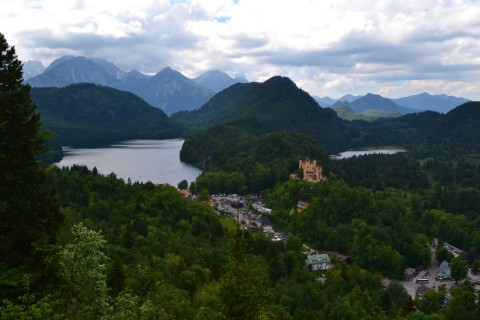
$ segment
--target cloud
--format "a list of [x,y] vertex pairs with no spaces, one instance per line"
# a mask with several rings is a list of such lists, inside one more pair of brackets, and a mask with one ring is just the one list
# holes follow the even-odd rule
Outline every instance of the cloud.
[[[3,0],[0,12],[0,30],[16,48],[21,60],[40,59],[46,64],[65,54],[82,55],[106,59],[126,70],[137,69],[142,72],[155,73],[167,65],[189,76],[195,76],[210,69],[220,69],[233,74],[244,74],[248,79],[261,81],[276,74],[289,76],[307,91],[320,96],[331,95],[337,97],[346,93],[380,92],[398,95],[417,89],[437,90],[443,87],[453,92],[467,94],[467,98],[480,99],[480,91],[476,90],[480,79],[480,7],[476,1],[460,0],[441,1],[427,0],[421,2],[388,0],[366,0],[362,1],[330,0],[315,1],[303,0],[278,1],[274,0],[214,0],[208,1],[174,0],[99,1],[95,0]],[[422,85],[413,85],[411,81],[421,81]]]

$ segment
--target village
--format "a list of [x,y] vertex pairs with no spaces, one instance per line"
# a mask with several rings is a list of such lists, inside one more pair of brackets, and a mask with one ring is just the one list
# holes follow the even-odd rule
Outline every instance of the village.
[[[273,241],[286,241],[292,234],[287,231],[276,231],[273,224],[267,216],[272,213],[272,209],[266,207],[261,195],[213,194],[210,198],[210,203],[220,217],[234,220],[241,229],[256,233],[260,233]],[[403,286],[411,297],[421,299],[426,292],[444,284],[447,289],[457,284],[452,278],[450,265],[447,261],[437,262],[435,254],[439,243],[438,239],[433,239],[430,245],[431,253],[431,265],[428,269],[416,268],[405,268],[404,281],[396,281]],[[312,248],[306,244],[303,244],[305,259],[305,266],[314,273],[318,282],[323,283],[326,279],[325,272],[339,263],[352,264],[351,258],[347,255],[332,251],[324,251]],[[299,160],[299,173],[290,173],[290,179],[295,180],[301,179],[311,183],[317,183],[327,180],[322,168],[315,160]],[[290,214],[300,214],[309,207],[309,202],[299,200],[295,208],[291,210]],[[462,250],[446,242],[442,244],[454,257],[464,254]],[[475,275],[469,269],[467,278],[480,290],[480,275]],[[384,287],[394,280],[384,278],[382,282]],[[184,196],[191,196],[188,190],[178,190]],[[444,303],[448,302],[450,296],[446,295]]]

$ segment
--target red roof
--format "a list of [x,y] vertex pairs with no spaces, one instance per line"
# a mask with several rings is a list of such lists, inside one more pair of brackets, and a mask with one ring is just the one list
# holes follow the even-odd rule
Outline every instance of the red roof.
[[191,195],[191,192],[187,189],[179,189],[178,191],[182,196],[187,197]]

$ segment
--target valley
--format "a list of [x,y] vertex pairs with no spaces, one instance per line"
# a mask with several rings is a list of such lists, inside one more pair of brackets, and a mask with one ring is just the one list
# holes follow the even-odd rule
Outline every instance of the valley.
[[[26,80],[37,87],[30,88],[21,81],[22,67],[0,33],[7,54],[0,56],[9,68],[0,70],[4,82],[0,112],[0,219],[0,317],[20,320],[26,313],[36,319],[385,319],[478,319],[480,308],[475,280],[480,272],[480,130],[480,102],[468,101],[443,112],[414,110],[408,99],[397,103],[372,93],[361,97],[348,96],[348,108],[358,113],[395,112],[395,117],[347,121],[332,109],[320,107],[313,97],[286,76],[274,76],[260,83],[213,73],[190,80],[169,67],[150,77],[134,71],[126,73],[104,60],[68,56],[53,62],[43,73]],[[407,152],[377,153],[331,160],[330,155],[346,150],[368,149],[378,146],[395,146]],[[47,141],[57,147],[70,146],[59,165],[43,165],[39,160]],[[442,280],[448,278],[448,287],[414,284],[404,279],[419,270],[429,283],[438,266]],[[138,95],[125,89],[134,82]],[[209,82],[222,77],[226,86]],[[53,77],[66,71],[71,79]]]

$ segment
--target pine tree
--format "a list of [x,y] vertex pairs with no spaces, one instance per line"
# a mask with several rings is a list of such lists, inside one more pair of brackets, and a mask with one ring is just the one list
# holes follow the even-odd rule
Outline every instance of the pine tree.
[[4,263],[9,267],[25,266],[37,266],[41,264],[38,256],[34,256],[35,248],[44,247],[52,241],[55,235],[55,231],[62,222],[62,218],[51,190],[46,187],[46,170],[37,158],[44,149],[43,145],[49,135],[40,129],[40,114],[36,113],[36,108],[29,96],[30,87],[22,83],[22,64],[17,58],[14,47],[8,45],[4,35],[0,33],[0,263]]

